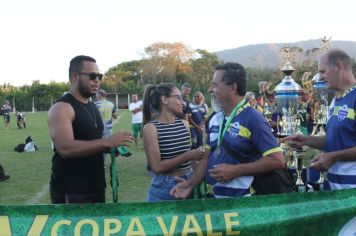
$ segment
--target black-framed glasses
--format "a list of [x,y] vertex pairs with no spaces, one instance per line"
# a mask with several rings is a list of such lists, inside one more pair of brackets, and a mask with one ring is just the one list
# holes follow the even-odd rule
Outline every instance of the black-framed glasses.
[[102,80],[103,76],[103,74],[97,73],[91,72],[93,73],[78,72],[79,75],[86,75],[88,76],[90,80],[96,80],[96,78],[98,78],[100,82]]

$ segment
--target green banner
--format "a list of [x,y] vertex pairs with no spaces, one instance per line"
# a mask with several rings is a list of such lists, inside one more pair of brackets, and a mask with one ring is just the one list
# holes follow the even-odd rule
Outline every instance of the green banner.
[[356,235],[356,189],[328,191],[309,193],[295,193],[279,195],[259,196],[240,198],[171,201],[156,203],[124,203],[69,205],[36,205],[0,206],[0,236],[9,235],[15,236],[22,235],[168,235],[207,235],[211,236],[232,235],[350,235]]

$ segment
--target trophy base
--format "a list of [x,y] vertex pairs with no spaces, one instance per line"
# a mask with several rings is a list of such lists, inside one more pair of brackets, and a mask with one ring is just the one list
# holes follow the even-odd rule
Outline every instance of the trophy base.
[[297,185],[296,188],[297,188],[297,192],[307,192],[306,186],[304,185]]
[[275,137],[278,138],[284,138],[288,136],[289,136],[291,135],[283,134],[276,134]]
[[324,183],[318,183],[318,189],[319,191],[323,191],[324,189]]

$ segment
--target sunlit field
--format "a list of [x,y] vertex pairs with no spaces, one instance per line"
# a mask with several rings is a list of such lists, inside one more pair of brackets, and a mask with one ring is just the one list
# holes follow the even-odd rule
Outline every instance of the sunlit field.
[[[41,112],[39,113],[26,113],[26,117],[27,129],[18,129],[14,115],[11,116],[11,125],[9,130],[5,130],[1,125],[0,132],[0,163],[5,168],[5,173],[11,176],[7,181],[0,182],[0,205],[10,205],[19,204],[23,205],[34,204],[50,204],[49,189],[49,182],[51,170],[51,162],[52,156],[51,141],[49,135],[47,123],[47,113]],[[146,168],[146,159],[141,141],[137,147],[133,146],[129,147],[129,151],[132,153],[132,157],[119,157],[116,162],[117,166],[119,182],[119,202],[136,202],[145,201],[148,186],[150,178],[147,173]],[[131,114],[126,110],[119,110],[120,116],[114,125],[113,131],[125,130],[131,131]],[[34,152],[20,153],[13,151],[18,144],[23,143],[28,136],[32,137],[38,147],[38,151]],[[107,182],[106,197],[106,202],[112,202],[112,194],[110,184],[110,177],[109,170],[110,160],[109,154],[105,160],[107,168],[105,169]]]

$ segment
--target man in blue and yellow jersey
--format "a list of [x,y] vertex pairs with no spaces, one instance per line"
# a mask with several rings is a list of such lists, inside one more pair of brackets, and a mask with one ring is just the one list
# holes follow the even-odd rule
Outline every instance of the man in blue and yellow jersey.
[[356,81],[352,71],[351,60],[349,56],[343,51],[338,49],[332,49],[321,56],[319,63],[319,69],[320,79],[326,83],[327,89],[335,91],[335,96],[330,105],[329,110],[329,118],[326,127],[326,136],[314,136],[292,135],[281,140],[281,142],[287,142],[294,147],[300,147],[305,145],[325,151],[312,159],[311,166],[321,171],[328,170],[327,178],[330,185],[331,189],[337,189],[356,188],[356,120],[355,116],[356,112]]
[[[250,187],[256,175],[283,168],[285,165],[280,147],[272,133],[266,119],[244,99],[246,91],[246,73],[244,68],[240,64],[234,63],[229,63],[217,66],[209,91],[214,99],[221,106],[221,111],[217,112],[210,120],[209,125],[206,155],[200,162],[194,175],[187,181],[177,179],[180,183],[176,185],[171,194],[178,198],[185,198],[196,185],[205,177],[206,182],[211,186],[212,193],[215,198],[247,196],[252,194],[250,192]],[[239,154],[239,158],[235,157]]]

